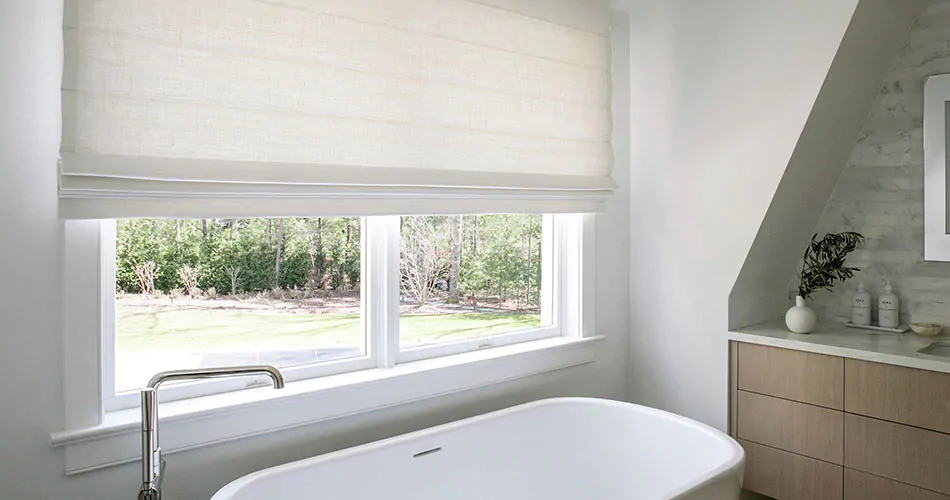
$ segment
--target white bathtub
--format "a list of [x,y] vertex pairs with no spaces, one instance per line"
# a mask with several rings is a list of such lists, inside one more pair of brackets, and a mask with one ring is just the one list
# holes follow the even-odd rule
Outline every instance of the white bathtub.
[[215,494],[212,500],[295,500],[301,498],[344,500],[571,500],[653,499],[738,500],[744,464],[744,452],[734,440],[714,429],[688,419],[646,407],[610,401],[572,398],[540,401],[374,443],[260,471],[235,480]]

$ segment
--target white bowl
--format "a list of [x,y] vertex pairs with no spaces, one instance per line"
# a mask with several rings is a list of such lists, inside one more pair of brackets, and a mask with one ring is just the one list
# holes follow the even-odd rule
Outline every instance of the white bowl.
[[940,334],[944,326],[938,324],[928,323],[910,323],[910,328],[918,335],[926,337],[934,337]]

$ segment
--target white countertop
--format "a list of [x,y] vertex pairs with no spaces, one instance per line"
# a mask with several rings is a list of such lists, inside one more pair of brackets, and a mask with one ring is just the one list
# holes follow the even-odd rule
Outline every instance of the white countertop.
[[820,323],[812,334],[796,334],[789,331],[785,325],[784,320],[777,320],[729,332],[728,336],[730,340],[830,355],[941,372],[950,373],[950,358],[945,358],[920,354],[916,351],[938,340],[950,341],[950,336],[944,335],[934,338],[923,338],[911,332],[903,334],[883,333],[851,328],[835,323]]

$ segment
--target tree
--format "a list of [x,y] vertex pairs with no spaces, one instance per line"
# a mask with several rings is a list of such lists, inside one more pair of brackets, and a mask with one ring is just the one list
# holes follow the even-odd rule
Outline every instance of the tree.
[[479,216],[476,215],[472,217],[472,222],[473,226],[472,231],[472,253],[476,258],[479,254],[479,223],[478,225]]
[[439,231],[433,217],[403,217],[402,222],[401,255],[400,264],[403,290],[414,299],[419,307],[423,307],[428,301],[435,289],[435,285],[439,277],[445,272],[447,265],[447,253],[444,249],[443,238]]
[[284,242],[284,228],[285,224],[284,219],[279,219],[278,232],[278,237],[275,262],[275,276],[274,289],[280,289],[280,267]]
[[231,287],[231,295],[237,295],[237,289],[242,270],[240,266],[226,266],[226,272],[229,278]]
[[308,254],[311,266],[309,281],[311,288],[316,289],[325,288],[326,253],[324,246],[323,231],[324,223],[323,218],[318,218],[314,234],[308,236]]
[[152,261],[148,261],[143,263],[139,264],[134,267],[134,272],[138,279],[139,285],[143,295],[150,296],[154,294],[155,287],[154,280],[157,269],[156,263]]
[[448,302],[457,304],[459,301],[459,280],[462,256],[462,216],[455,216],[452,222],[452,255],[450,263],[448,282]]
[[[361,226],[357,218],[287,218],[283,219],[130,219],[118,221],[116,244],[116,290],[135,293],[144,289],[135,269],[143,263],[154,262],[149,293],[156,293],[182,287],[182,279],[176,271],[186,266],[201,270],[195,288],[229,290],[233,294],[281,289],[359,290],[361,269]],[[540,301],[542,216],[530,215],[468,215],[460,216],[405,217],[402,224],[401,267],[402,292],[422,305],[431,304],[438,294],[440,300],[453,302],[463,296],[505,301],[517,298],[520,305],[536,306]]]

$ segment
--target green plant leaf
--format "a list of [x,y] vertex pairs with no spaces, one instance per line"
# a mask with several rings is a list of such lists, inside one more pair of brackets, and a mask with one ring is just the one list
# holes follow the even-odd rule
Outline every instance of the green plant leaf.
[[816,291],[820,289],[831,290],[836,283],[845,281],[852,278],[856,272],[861,272],[860,268],[846,266],[847,255],[856,249],[865,239],[863,235],[855,232],[844,232],[842,233],[829,233],[819,240],[818,235],[814,234],[803,255],[803,266],[800,274],[799,295],[807,299]]

